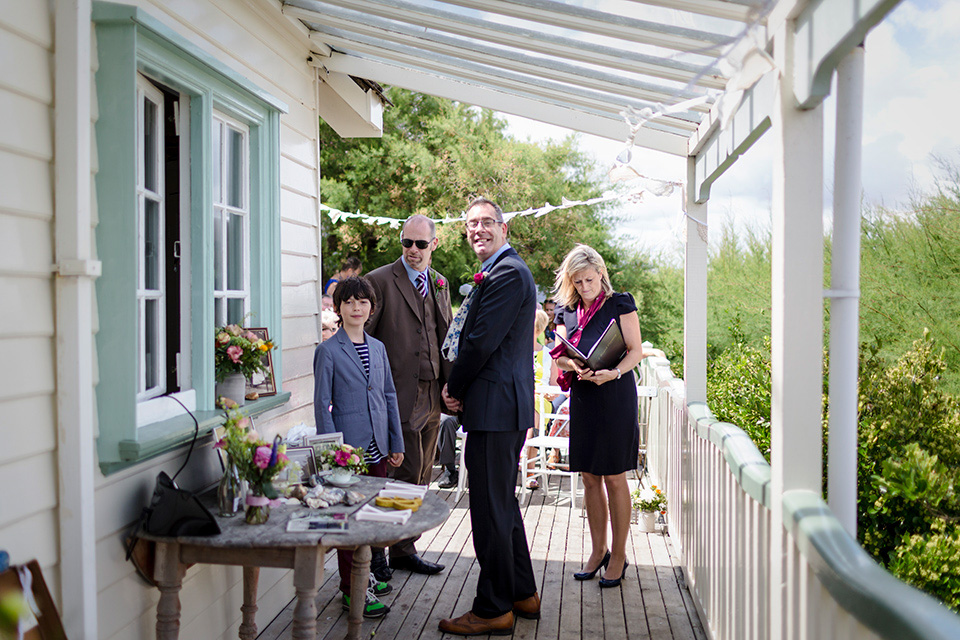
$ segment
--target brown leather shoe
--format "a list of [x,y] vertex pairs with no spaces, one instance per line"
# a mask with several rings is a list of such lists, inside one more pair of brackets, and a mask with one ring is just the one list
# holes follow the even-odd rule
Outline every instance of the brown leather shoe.
[[537,592],[531,596],[522,600],[513,603],[513,613],[518,616],[527,619],[539,619],[540,615],[541,601]]
[[471,611],[456,618],[440,620],[439,629],[444,632],[463,636],[486,635],[511,635],[513,631],[514,617],[511,611],[495,618],[480,618]]

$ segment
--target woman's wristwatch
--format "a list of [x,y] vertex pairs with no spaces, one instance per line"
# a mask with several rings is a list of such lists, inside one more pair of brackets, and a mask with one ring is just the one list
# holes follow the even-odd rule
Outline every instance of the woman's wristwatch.
[[618,366],[615,370],[616,370],[617,374],[616,380],[618,380],[621,378],[622,374],[622,373]]

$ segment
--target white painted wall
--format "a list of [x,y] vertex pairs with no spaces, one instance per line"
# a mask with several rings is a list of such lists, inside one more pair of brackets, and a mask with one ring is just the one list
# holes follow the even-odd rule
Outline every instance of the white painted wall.
[[[0,64],[0,201],[0,296],[5,310],[0,315],[0,345],[6,364],[0,371],[0,487],[26,487],[27,491],[0,491],[0,544],[17,564],[37,557],[55,599],[60,602],[58,519],[54,287],[51,266],[54,262],[53,209],[53,14],[48,2],[0,0],[0,61],[17,60],[17,64]],[[292,392],[290,403],[258,419],[258,429],[268,437],[300,422],[312,423],[312,353],[318,341],[318,125],[316,73],[306,62],[310,46],[306,35],[280,14],[279,3],[268,0],[140,0],[133,3],[288,105],[291,112],[281,117],[281,181],[282,311],[283,388]],[[183,455],[168,454],[110,476],[97,475],[95,504],[82,506],[95,511],[99,638],[152,638],[158,592],[141,582],[123,555],[121,539],[148,500],[158,471],[176,472]],[[240,568],[199,566],[188,570],[182,593],[182,638],[236,637],[242,595]],[[294,595],[287,571],[263,569],[260,575],[259,626],[264,626]],[[208,442],[204,442],[178,480],[187,488],[200,488],[215,482],[220,472]],[[96,365],[85,384],[97,384]],[[96,193],[92,202],[94,225],[97,219]],[[91,162],[96,173],[97,151],[94,145]]]

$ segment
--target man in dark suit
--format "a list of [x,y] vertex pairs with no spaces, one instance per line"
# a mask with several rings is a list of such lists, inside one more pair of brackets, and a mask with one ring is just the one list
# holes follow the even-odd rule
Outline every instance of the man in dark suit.
[[450,412],[459,412],[466,437],[465,461],[470,483],[470,511],[475,551],[481,570],[472,610],[457,618],[441,620],[440,631],[461,635],[511,632],[515,615],[539,619],[540,604],[519,505],[515,495],[519,458],[527,429],[534,426],[534,384],[531,340],[536,306],[536,289],[530,269],[506,240],[507,229],[500,207],[485,198],[477,198],[468,206],[466,218],[467,239],[481,262],[481,272],[473,279],[479,283],[457,315],[464,313],[462,327],[457,319],[448,341],[451,345],[459,328],[458,351],[442,397]]
[[[438,245],[435,223],[424,215],[414,215],[406,221],[401,231],[402,256],[397,261],[374,270],[367,275],[379,301],[366,326],[366,331],[386,345],[397,393],[405,451],[403,463],[395,472],[395,479],[423,485],[430,483],[440,425],[441,391],[452,363],[440,357],[440,347],[452,318],[449,284],[441,274],[430,268],[431,255]],[[421,559],[415,547],[416,537],[399,542],[390,548],[390,568],[407,570],[429,575],[441,571],[444,566]],[[389,579],[391,571],[386,567],[380,554],[371,564],[379,580]]]

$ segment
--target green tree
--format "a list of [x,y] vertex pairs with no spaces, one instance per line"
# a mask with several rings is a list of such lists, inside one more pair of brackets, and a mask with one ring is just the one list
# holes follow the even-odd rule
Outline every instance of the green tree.
[[[505,211],[522,210],[548,203],[557,204],[564,198],[580,200],[600,196],[602,189],[591,160],[577,149],[574,136],[557,143],[537,144],[517,141],[506,134],[506,122],[487,110],[390,87],[386,93],[395,106],[385,111],[382,139],[343,139],[321,120],[321,201],[337,209],[404,219],[418,213],[434,218],[458,217],[472,197],[483,195],[499,203]],[[509,241],[526,260],[541,288],[548,291],[554,281],[554,271],[565,253],[578,241],[591,245],[604,256],[618,289],[635,291],[644,283],[643,264],[613,240],[612,221],[602,205],[555,211],[543,217],[517,217],[510,224]],[[399,256],[398,230],[353,220],[332,224],[327,215],[322,219],[324,277],[334,273],[345,256],[359,255],[366,271],[395,260]],[[460,284],[468,281],[477,268],[476,259],[465,243],[462,223],[437,225],[440,245],[434,255],[433,265],[450,278],[455,298]]]

